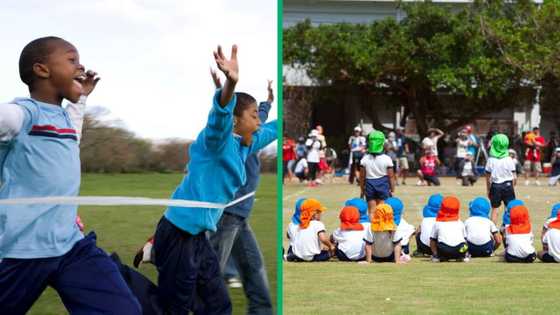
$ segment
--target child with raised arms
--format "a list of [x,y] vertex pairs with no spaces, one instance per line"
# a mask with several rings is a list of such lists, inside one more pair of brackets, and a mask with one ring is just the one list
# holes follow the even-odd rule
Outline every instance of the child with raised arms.
[[420,225],[417,230],[416,234],[416,238],[417,250],[414,255],[433,255],[430,246],[430,238],[432,229],[436,221],[436,217],[440,209],[443,198],[442,194],[435,194],[429,197],[428,202],[423,209],[423,218]]
[[326,210],[318,200],[310,198],[305,200],[301,203],[300,210],[300,223],[296,230],[288,230],[288,237],[292,242],[291,250],[288,250],[287,259],[289,261],[301,262],[302,261],[328,261],[335,249],[334,245],[330,241],[327,236],[325,225],[320,221],[322,212]]
[[490,205],[489,201],[485,198],[481,197],[477,197],[469,203],[470,217],[465,221],[466,235],[469,253],[471,257],[488,257],[492,256],[494,251],[501,245],[501,237],[495,224],[489,219]]
[[368,141],[367,154],[361,159],[360,180],[361,196],[365,196],[368,203],[370,215],[374,210],[376,205],[382,203],[385,199],[389,198],[394,191],[395,184],[394,179],[394,166],[390,157],[383,153],[385,141],[385,135],[380,131],[373,131],[368,136]]
[[[58,37],[43,37],[35,40],[26,45],[21,54],[19,64],[20,78],[29,88],[31,98],[18,98],[9,104],[0,105],[0,155],[1,175],[0,199],[55,196],[78,196],[80,182],[80,164],[77,128],[81,129],[76,122],[61,105],[64,99],[74,103],[79,102],[81,96],[90,94],[97,82],[94,72],[86,74],[80,62],[78,51],[72,44]],[[84,237],[76,223],[77,207],[62,205],[13,205],[0,208],[1,235],[0,248],[0,314],[22,314],[27,312],[48,285],[53,287],[59,294],[69,313],[86,313],[141,314],[140,305],[121,276],[117,267],[105,252],[96,246],[96,236],[93,232]]]

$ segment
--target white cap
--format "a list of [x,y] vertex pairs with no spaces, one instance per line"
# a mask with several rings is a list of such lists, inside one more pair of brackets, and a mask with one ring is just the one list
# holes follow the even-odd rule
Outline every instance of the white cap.
[[354,131],[358,131],[361,132],[362,131],[361,127],[357,126],[354,128]]
[[314,129],[309,133],[310,138],[311,137],[317,137],[319,134],[318,130]]

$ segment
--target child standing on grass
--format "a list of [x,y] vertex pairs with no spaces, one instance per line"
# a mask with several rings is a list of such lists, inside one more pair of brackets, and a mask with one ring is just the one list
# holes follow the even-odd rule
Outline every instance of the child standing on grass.
[[[76,104],[82,95],[87,95],[92,92],[98,80],[93,72],[86,74],[79,60],[78,51],[72,44],[58,37],[43,37],[35,40],[26,45],[20,56],[19,67],[21,79],[29,88],[31,98],[17,98],[12,103],[0,105],[0,183],[0,199],[55,196],[78,196],[80,182],[80,162],[77,132],[68,112],[60,106],[64,98]],[[54,287],[70,313],[85,313],[141,314],[141,308],[111,259],[96,244],[96,236],[93,232],[84,237],[76,223],[77,207],[61,205],[16,205],[4,206],[0,209],[0,262],[0,314],[25,314],[48,285]]]
[[431,232],[436,221],[436,217],[440,209],[443,198],[442,194],[434,194],[428,199],[428,203],[423,209],[423,218],[420,225],[417,230],[416,234],[416,238],[417,250],[415,255],[433,255],[430,246],[430,240]]
[[373,131],[368,136],[368,144],[367,153],[362,159],[360,163],[362,167],[360,170],[360,179],[361,197],[365,196],[368,204],[370,214],[374,210],[376,205],[382,203],[385,199],[389,198],[394,191],[395,184],[394,179],[394,166],[390,157],[383,153],[385,141],[385,135],[380,131]]
[[[171,199],[183,199],[226,204],[232,200],[238,189],[244,185],[247,180],[245,163],[248,156],[260,150],[276,139],[276,120],[262,125],[259,119],[256,101],[253,97],[245,93],[235,92],[238,76],[237,47],[233,45],[230,59],[226,59],[220,46],[214,56],[218,68],[225,74],[226,80],[222,89],[216,91],[207,124],[190,147],[190,161],[187,167],[189,171],[173,194]],[[191,311],[198,313],[213,313],[226,314],[231,313],[231,304],[226,287],[221,275],[219,262],[206,235],[207,231],[215,232],[224,209],[176,207],[168,207],[157,227],[154,238],[155,264],[158,270],[159,297],[166,312],[175,313],[187,313]]]
[[533,246],[533,237],[528,210],[525,206],[516,206],[511,209],[510,214],[511,223],[506,227],[505,246],[506,246],[505,261],[515,263],[532,263],[536,258],[535,249]]
[[363,260],[365,257],[364,231],[364,226],[360,222],[360,214],[358,208],[351,206],[345,206],[341,211],[339,216],[340,222],[340,227],[335,230],[331,236],[331,241],[336,245],[335,253],[340,261],[356,261]]
[[[332,253],[335,249],[334,245],[330,242],[327,236],[325,225],[320,221],[322,212],[326,210],[316,199],[309,198],[301,203],[300,223],[297,230],[293,231],[288,230],[290,240],[292,240],[292,249],[288,251],[287,260],[296,262],[307,261],[326,261],[330,259]],[[323,244],[328,249],[322,249]]]
[[515,164],[508,154],[509,138],[503,134],[496,134],[491,140],[490,158],[488,160],[485,168],[486,174],[486,180],[487,194],[490,200],[492,208],[491,221],[496,222],[498,213],[497,211],[503,201],[504,207],[512,200],[516,199],[514,188],[516,184],[516,177]]
[[394,221],[397,226],[396,234],[397,238],[401,238],[401,255],[400,259],[406,261],[410,261],[410,251],[409,247],[410,239],[415,233],[415,229],[413,225],[409,224],[403,217],[404,210],[404,206],[401,200],[395,197],[392,197],[385,200],[386,203],[392,207],[394,216]]
[[388,262],[403,263],[400,258],[401,254],[401,240],[395,233],[397,228],[393,218],[393,211],[390,205],[384,203],[377,205],[371,220],[371,229],[366,231],[364,241],[365,241],[366,261],[367,263],[378,262]]
[[548,227],[544,234],[542,239],[543,245],[543,250],[538,253],[538,257],[542,262],[551,263],[556,263],[560,262],[560,214],[557,213],[557,216],[552,221],[548,222]]
[[492,256],[494,251],[501,245],[501,237],[495,224],[489,219],[490,205],[489,201],[485,198],[477,197],[469,203],[470,217],[465,221],[466,235],[469,253],[471,257],[488,257]]
[[436,218],[436,222],[433,227],[431,235],[431,240],[432,262],[446,261],[452,259],[461,260],[465,262],[469,261],[467,254],[468,247],[466,241],[466,235],[465,226],[459,217],[460,202],[456,197],[450,196],[443,199],[441,207]]

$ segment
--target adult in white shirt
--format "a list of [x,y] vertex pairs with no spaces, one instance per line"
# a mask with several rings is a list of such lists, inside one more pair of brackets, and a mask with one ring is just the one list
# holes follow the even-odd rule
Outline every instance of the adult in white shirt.
[[438,151],[437,147],[438,141],[444,134],[445,133],[441,130],[437,128],[429,128],[428,131],[429,136],[424,138],[422,141],[422,147],[424,151],[428,149],[431,150],[436,158],[438,155]]
[[317,177],[319,170],[320,154],[320,150],[322,146],[320,140],[317,139],[319,134],[317,130],[313,129],[310,133],[308,138],[305,144],[308,149],[307,158],[307,162],[309,166],[309,178],[311,181],[311,185],[316,184]]

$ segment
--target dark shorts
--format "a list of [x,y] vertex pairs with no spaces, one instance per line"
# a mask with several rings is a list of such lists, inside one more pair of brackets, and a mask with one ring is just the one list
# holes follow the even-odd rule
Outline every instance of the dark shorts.
[[178,228],[163,216],[157,227],[154,239],[155,262],[158,272],[158,284],[161,303],[166,312],[174,314],[188,314],[190,310],[197,314],[231,314],[232,307],[227,289],[221,275],[218,259],[204,232],[194,235]]
[[513,263],[530,263],[534,262],[536,258],[536,254],[534,253],[531,254],[526,257],[519,257],[512,255],[508,254],[506,250],[505,257],[506,262]]
[[363,157],[363,153],[358,153],[360,154],[353,153],[352,156],[352,164],[359,168],[361,160]]
[[432,185],[439,186],[440,186],[440,182],[438,177],[435,175],[424,175],[423,173],[423,176],[424,180],[428,182],[429,185],[434,184]]
[[380,257],[372,256],[372,260],[375,262],[393,262],[395,261],[394,257],[394,253],[393,252],[390,256],[386,257]]
[[490,257],[494,250],[495,245],[493,240],[490,241],[482,245],[476,245],[472,243],[468,242],[467,241],[468,247],[468,251],[472,257]]
[[540,260],[544,263],[557,263],[557,262],[554,258],[554,257],[547,253],[544,253],[542,259]]
[[432,255],[432,252],[430,246],[428,246],[423,243],[422,242],[420,238],[421,233],[417,233],[416,236],[417,251],[420,253],[428,255]]
[[337,257],[339,261],[358,261],[365,260],[365,257],[361,259],[355,260],[351,260],[353,259],[348,258],[344,252],[337,248],[336,249],[335,254]]
[[489,197],[492,207],[495,208],[501,207],[500,206],[503,201],[505,207],[509,201],[516,199],[512,181],[508,181],[500,184],[492,183],[490,188]]
[[123,279],[117,266],[105,252],[96,246],[96,234],[92,232],[75,244],[70,251],[63,255],[58,257],[27,259],[4,258],[0,264],[0,314],[25,314],[48,286],[55,288],[69,314],[142,314],[140,304]]
[[322,250],[321,253],[314,255],[313,259],[311,261],[307,261],[302,259],[294,254],[290,245],[287,255],[286,260],[292,262],[319,262],[328,261],[330,258],[330,253],[326,250]]
[[464,258],[468,250],[468,246],[467,243],[461,243],[455,246],[450,246],[444,243],[438,241],[437,246],[437,253],[440,260],[453,259],[459,259]]
[[366,179],[365,188],[366,201],[375,200],[384,200],[391,197],[390,188],[390,184],[388,176],[376,179]]

